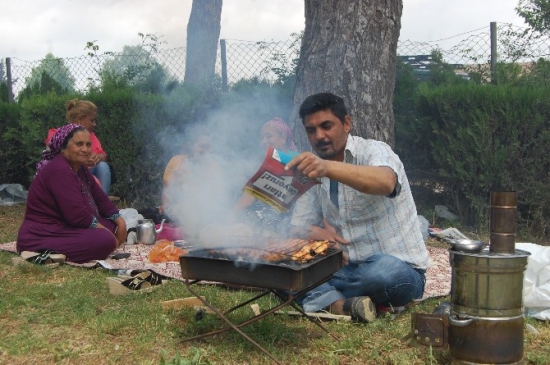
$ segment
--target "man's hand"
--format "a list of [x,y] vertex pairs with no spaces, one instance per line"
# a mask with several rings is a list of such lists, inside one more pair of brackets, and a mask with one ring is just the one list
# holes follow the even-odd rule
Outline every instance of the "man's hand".
[[304,152],[293,158],[285,167],[285,171],[294,168],[295,168],[305,176],[309,178],[318,178],[325,177],[327,173],[327,160],[322,159],[310,152]]
[[339,236],[334,227],[329,224],[324,218],[322,222],[323,227],[317,226],[311,226],[308,228],[301,228],[295,227],[291,230],[291,234],[296,237],[299,237],[304,239],[319,240],[327,240],[336,243],[336,247],[341,249],[343,252],[343,261],[344,265],[348,265],[349,256],[347,252],[347,248],[345,246],[349,244],[349,241]]
[[349,256],[347,250],[345,246],[349,244],[349,241],[345,239],[338,235],[334,227],[330,225],[326,219],[323,219],[322,223],[324,228],[318,227],[326,233],[330,238],[328,239],[337,243],[336,246],[341,249],[343,254],[342,258],[343,260],[343,264],[346,265],[349,263]]

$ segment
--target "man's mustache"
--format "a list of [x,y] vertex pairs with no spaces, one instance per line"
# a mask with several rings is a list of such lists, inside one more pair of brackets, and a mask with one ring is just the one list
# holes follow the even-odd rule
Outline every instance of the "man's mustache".
[[315,144],[315,148],[321,148],[325,146],[331,145],[331,142],[329,141],[320,141]]

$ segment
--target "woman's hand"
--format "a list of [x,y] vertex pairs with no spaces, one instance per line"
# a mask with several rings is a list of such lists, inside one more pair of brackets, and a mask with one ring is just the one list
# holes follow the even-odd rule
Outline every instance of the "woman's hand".
[[91,153],[88,159],[87,164],[89,166],[94,166],[101,161],[100,155],[93,153]]
[[114,221],[117,227],[115,232],[115,236],[117,240],[117,246],[119,246],[126,242],[127,238],[127,229],[125,220],[121,217],[117,217]]

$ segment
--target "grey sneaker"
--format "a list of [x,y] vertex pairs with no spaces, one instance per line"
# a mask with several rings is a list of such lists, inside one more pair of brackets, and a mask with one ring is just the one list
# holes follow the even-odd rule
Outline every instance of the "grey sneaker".
[[376,317],[377,313],[376,308],[374,304],[370,298],[366,296],[360,297],[355,297],[347,299],[344,303],[343,308],[345,313],[349,313],[350,316],[355,320],[368,323],[373,321]]

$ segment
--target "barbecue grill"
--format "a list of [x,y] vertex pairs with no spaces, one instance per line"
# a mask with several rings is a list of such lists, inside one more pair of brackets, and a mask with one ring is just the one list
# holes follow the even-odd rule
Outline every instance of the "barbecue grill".
[[[294,301],[309,291],[330,279],[333,273],[337,271],[342,267],[343,257],[341,249],[332,247],[323,255],[319,255],[307,262],[295,262],[291,260],[285,260],[270,262],[244,257],[233,257],[229,248],[226,255],[223,249],[210,250],[206,249],[194,250],[179,258],[184,282],[190,292],[194,295],[226,323],[227,327],[199,335],[183,339],[183,342],[189,341],[217,334],[231,330],[235,330],[274,361],[280,363],[275,357],[240,329],[288,305],[291,306],[331,336],[337,338],[320,323],[306,314]],[[193,285],[205,280],[229,284],[239,287],[247,288],[254,287],[262,290],[260,294],[223,312],[209,303],[197,292],[193,289]],[[279,304],[239,324],[232,323],[226,315],[269,294],[275,294],[280,300]]]

